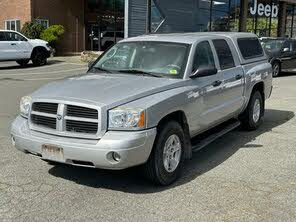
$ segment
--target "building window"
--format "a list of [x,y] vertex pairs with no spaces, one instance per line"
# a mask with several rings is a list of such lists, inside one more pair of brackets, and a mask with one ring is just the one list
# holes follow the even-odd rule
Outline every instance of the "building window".
[[5,23],[5,29],[8,30],[18,31],[19,32],[21,28],[20,21],[21,20],[6,20]]
[[35,19],[36,22],[41,25],[46,29],[49,27],[49,20],[47,19]]
[[285,34],[287,37],[294,38],[296,35],[296,7],[291,5],[290,4],[287,8],[286,21]]

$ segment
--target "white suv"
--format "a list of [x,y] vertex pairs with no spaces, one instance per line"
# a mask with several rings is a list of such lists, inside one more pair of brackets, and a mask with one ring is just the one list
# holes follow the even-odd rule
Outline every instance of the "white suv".
[[27,65],[30,60],[32,60],[33,65],[38,66],[45,65],[47,62],[47,58],[50,57],[51,49],[47,42],[42,40],[36,39],[29,39],[17,32],[8,30],[0,30],[0,61],[16,61],[19,65],[23,66]]

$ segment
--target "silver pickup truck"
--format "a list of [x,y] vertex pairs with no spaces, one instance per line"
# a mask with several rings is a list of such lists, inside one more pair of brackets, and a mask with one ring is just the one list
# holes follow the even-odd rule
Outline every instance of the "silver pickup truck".
[[63,163],[88,167],[118,170],[140,165],[149,179],[158,184],[167,185],[178,179],[184,160],[191,158],[193,152],[200,149],[219,137],[240,125],[247,129],[253,130],[258,128],[264,114],[265,100],[270,97],[272,90],[272,69],[256,36],[249,33],[184,33],[182,34],[153,34],[123,40],[108,50],[90,66],[89,71],[85,74],[50,83],[29,95],[22,98],[20,105],[20,114],[12,124],[11,133],[14,146],[25,153],[32,154],[52,163]]

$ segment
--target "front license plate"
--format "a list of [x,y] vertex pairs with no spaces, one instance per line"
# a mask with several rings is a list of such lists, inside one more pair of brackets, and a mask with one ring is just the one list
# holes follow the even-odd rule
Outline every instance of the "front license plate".
[[44,144],[43,146],[42,144],[42,158],[54,161],[64,162],[64,157],[63,148],[57,146]]

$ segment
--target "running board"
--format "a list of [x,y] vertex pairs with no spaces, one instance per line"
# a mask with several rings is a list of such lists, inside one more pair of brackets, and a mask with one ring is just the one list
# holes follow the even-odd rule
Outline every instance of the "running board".
[[210,134],[206,132],[201,135],[198,136],[192,140],[192,151],[195,152],[196,152],[213,142],[217,139],[221,137],[241,125],[241,122],[237,120],[233,121],[232,119],[232,121],[228,121],[228,122],[218,126],[211,130]]

